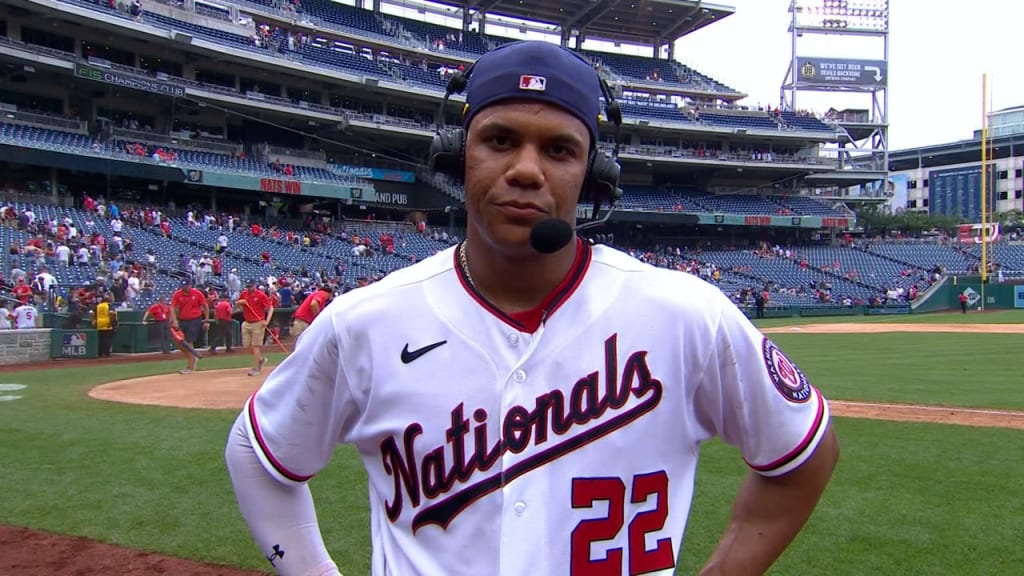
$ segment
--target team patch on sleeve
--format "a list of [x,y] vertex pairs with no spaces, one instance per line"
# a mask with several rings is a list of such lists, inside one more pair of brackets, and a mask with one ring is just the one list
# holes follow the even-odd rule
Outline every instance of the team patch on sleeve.
[[805,403],[812,397],[812,388],[804,375],[799,369],[769,338],[765,337],[762,344],[763,359],[770,379],[777,390],[790,401],[796,403]]

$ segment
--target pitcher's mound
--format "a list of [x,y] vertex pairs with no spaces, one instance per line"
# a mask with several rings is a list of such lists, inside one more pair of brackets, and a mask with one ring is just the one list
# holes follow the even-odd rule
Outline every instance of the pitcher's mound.
[[202,370],[188,374],[165,374],[112,382],[100,385],[89,391],[89,396],[95,399],[134,404],[191,408],[240,410],[251,394],[258,389],[272,368],[267,366],[259,376],[247,376],[248,368],[213,370]]

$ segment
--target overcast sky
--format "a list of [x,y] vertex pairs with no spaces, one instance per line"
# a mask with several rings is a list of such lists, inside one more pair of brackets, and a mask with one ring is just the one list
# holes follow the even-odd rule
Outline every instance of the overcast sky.
[[[945,143],[972,138],[982,121],[982,73],[988,73],[992,107],[996,110],[1024,104],[1024,71],[1020,71],[1020,48],[1024,34],[1024,0],[890,0],[889,106],[890,150]],[[790,0],[708,0],[736,8],[735,14],[677,41],[676,59],[749,95],[742,103],[752,106],[780,103],[780,91],[792,54],[792,40],[788,29]],[[797,41],[798,56],[880,59],[884,56],[882,39],[809,35]],[[822,113],[831,108],[871,108],[871,94],[803,93],[797,95],[796,106]],[[393,8],[384,11],[415,19],[425,19],[415,8]],[[390,0],[399,4],[414,5],[420,0]],[[529,33],[526,38],[545,38],[545,34]],[[638,48],[623,47],[621,51],[639,53]],[[431,16],[425,18],[440,23],[445,20]],[[447,25],[458,26],[459,20],[450,20]],[[350,4],[355,0],[340,0]]]
[[[995,110],[1024,104],[1024,74],[1018,49],[1024,36],[1024,0],[891,0],[889,105],[890,150],[969,139],[982,123],[982,74],[987,72]],[[736,0],[720,2],[736,7],[736,14],[680,40],[676,47],[676,58],[750,95],[746,104],[779,103],[779,91],[792,53],[788,7],[790,0]],[[872,59],[882,57],[882,41],[830,36],[805,36],[798,43],[798,56],[830,56]],[[870,95],[798,93],[796,106],[825,112],[830,106],[869,108]]]

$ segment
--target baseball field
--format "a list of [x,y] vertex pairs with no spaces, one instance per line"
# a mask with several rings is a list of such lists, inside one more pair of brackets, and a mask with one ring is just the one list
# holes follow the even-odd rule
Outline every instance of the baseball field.
[[[817,512],[771,573],[782,575],[1018,575],[1024,565],[1024,362],[1024,311],[987,313],[765,321],[759,323],[831,400],[842,449],[839,466]],[[33,367],[0,367],[0,574],[23,576],[63,574],[230,576],[269,573],[238,514],[223,463],[223,442],[243,400],[261,381],[244,375],[250,356],[239,353],[205,358],[196,374],[178,375],[182,359],[53,362]],[[347,576],[368,574],[370,557],[366,479],[355,451],[345,446],[312,485],[328,547]],[[732,498],[746,469],[736,450],[716,441],[703,447],[694,505],[680,558],[678,574],[695,575],[723,529]]]

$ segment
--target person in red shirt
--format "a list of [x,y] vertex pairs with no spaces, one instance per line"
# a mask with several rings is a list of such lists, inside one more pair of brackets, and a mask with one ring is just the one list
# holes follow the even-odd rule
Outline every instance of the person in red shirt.
[[186,342],[193,346],[198,342],[200,333],[203,327],[208,325],[209,307],[207,300],[202,291],[195,289],[191,278],[185,278],[182,287],[173,293],[170,304],[170,318],[172,333],[180,332],[182,339],[175,335],[175,341],[177,346],[188,359],[188,366],[178,373],[187,374],[195,370],[197,361],[200,357],[194,350],[190,351],[186,346]]
[[25,277],[20,277],[12,291],[14,297],[22,304],[29,304],[31,299],[32,293],[31,287],[25,282]]
[[253,368],[249,369],[248,376],[254,376],[260,374],[266,362],[266,358],[262,356],[261,351],[265,332],[274,312],[274,308],[268,296],[257,288],[255,280],[248,280],[247,289],[241,293],[236,303],[242,311],[244,319],[242,326],[242,347],[251,347],[254,363]]
[[234,310],[229,299],[225,297],[223,298],[218,298],[214,306],[214,328],[210,336],[210,342],[209,353],[215,354],[218,345],[223,345],[227,353],[234,353],[232,338],[233,314]]
[[155,332],[162,354],[170,354],[170,343],[169,320],[170,310],[165,296],[160,296],[157,301],[149,307],[143,315],[142,322],[146,323],[148,319],[152,320],[150,333],[151,335]]
[[315,318],[326,306],[331,299],[333,294],[330,285],[322,285],[315,291],[306,297],[294,314],[291,329],[291,333],[296,339],[312,323]]

